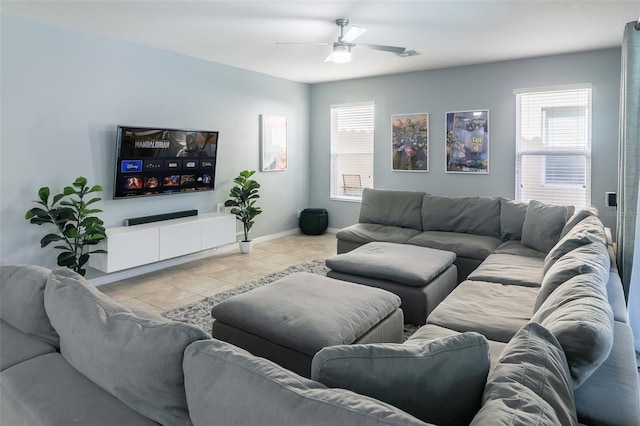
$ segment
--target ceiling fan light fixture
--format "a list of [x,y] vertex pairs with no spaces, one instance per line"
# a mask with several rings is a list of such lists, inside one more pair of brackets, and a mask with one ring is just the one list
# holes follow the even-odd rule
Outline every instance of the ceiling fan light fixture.
[[343,44],[334,44],[332,54],[332,62],[337,63],[347,63],[351,61],[351,46]]

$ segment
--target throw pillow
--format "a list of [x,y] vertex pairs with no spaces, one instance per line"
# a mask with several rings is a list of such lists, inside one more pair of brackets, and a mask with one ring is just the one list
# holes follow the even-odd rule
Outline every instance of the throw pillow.
[[595,206],[591,205],[583,208],[575,212],[574,216],[571,216],[563,228],[561,232],[561,238],[565,236],[573,227],[587,217],[592,216],[599,217],[599,211]]
[[184,350],[191,342],[209,337],[205,332],[193,326],[182,323],[138,317],[127,308],[98,291],[81,276],[66,268],[58,268],[52,272],[46,286],[44,300],[46,311],[54,327],[60,335],[60,353],[70,365],[99,386],[139,413],[161,424],[190,424],[184,387],[182,364]]
[[500,201],[500,238],[504,241],[521,239],[523,226],[527,210],[528,204],[512,200],[501,198]]
[[59,336],[52,326],[45,310],[44,301],[45,287],[52,270],[33,265],[0,265],[0,319],[26,334],[59,348]]
[[613,343],[614,321],[611,306],[601,290],[606,284],[599,275],[589,273],[576,276],[567,281],[550,294],[531,319],[532,322],[538,322],[554,334],[560,343],[566,356],[575,388],[580,387],[591,375],[609,356]]
[[531,200],[528,205],[523,225],[521,242],[525,245],[547,254],[553,246],[558,242],[562,229],[568,218],[573,212],[573,206],[563,206],[547,205],[536,200]]
[[478,410],[490,364],[487,339],[480,334],[468,332],[430,341],[420,344],[377,344],[343,345],[324,348],[313,357],[311,378],[328,386],[347,389],[388,403],[401,409],[426,422],[441,425],[468,424]]
[[470,425],[537,425],[541,426],[552,425],[577,425],[577,419],[573,389],[566,359],[557,339],[541,325],[536,323],[528,323],[509,341],[488,378],[482,400],[482,407]]
[[598,217],[592,216],[588,216],[576,225],[566,234],[561,238],[558,242],[549,252],[545,258],[544,265],[545,274],[555,262],[563,256],[576,248],[591,243],[599,243],[606,247],[607,240],[603,224]]
[[541,284],[541,288],[537,295],[534,307],[534,313],[539,309],[542,304],[554,290],[567,281],[577,275],[590,273],[598,276],[599,280],[593,282],[602,283],[601,290],[603,295],[606,296],[606,288],[604,285],[607,281],[610,269],[610,258],[607,249],[603,244],[596,242],[579,247],[569,252],[552,265],[545,274]]
[[400,426],[423,425],[419,420],[400,410],[377,400],[342,389],[328,389],[322,384],[302,377],[266,359],[255,356],[244,350],[223,341],[211,339],[192,343],[185,350],[183,367],[185,378],[185,387],[190,416],[194,426],[227,425],[258,426],[269,425],[287,426],[342,425]]

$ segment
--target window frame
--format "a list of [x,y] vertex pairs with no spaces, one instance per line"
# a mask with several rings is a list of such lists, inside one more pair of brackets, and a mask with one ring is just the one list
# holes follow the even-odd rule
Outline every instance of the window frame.
[[[516,159],[515,170],[515,199],[524,203],[534,198],[540,201],[552,204],[560,204],[561,192],[575,192],[577,188],[581,188],[581,197],[574,199],[572,203],[577,209],[591,204],[591,193],[592,189],[591,174],[592,140],[592,84],[576,84],[559,86],[519,89],[513,90],[516,97],[516,142],[515,153]],[[547,158],[558,158],[563,156],[584,157],[584,180],[582,184],[576,183],[547,182]],[[572,107],[575,111],[576,133],[571,135],[571,142],[563,146],[563,142],[550,143],[549,136],[552,129],[548,115],[548,111],[566,109],[570,112]],[[523,160],[531,155],[533,162],[536,156],[540,157],[539,182],[539,187],[527,190],[524,187],[526,179],[535,179],[537,167],[533,167],[533,174],[523,172],[529,166],[523,165]],[[540,127],[523,125],[523,121],[532,121],[536,119],[533,113],[523,112],[522,99],[524,95],[535,107],[540,109]],[[539,131],[540,141],[537,148],[527,147],[523,148],[523,126],[529,133],[529,138],[533,132]],[[563,96],[576,96],[575,104],[562,105]],[[536,96],[542,97],[546,95],[550,96],[550,101],[536,100]],[[558,92],[557,97],[553,97],[553,92]]]
[[[361,202],[362,195],[345,194],[347,187],[343,185],[341,175],[357,174],[358,169],[362,172],[364,168],[359,168],[353,169],[339,165],[339,158],[351,156],[354,157],[367,157],[364,159],[370,163],[370,168],[365,167],[367,172],[364,177],[360,172],[361,189],[373,187],[374,171],[375,143],[375,101],[363,101],[358,102],[335,104],[330,105],[330,171],[329,194],[330,200],[338,201],[357,202]],[[371,108],[371,120],[366,128],[362,131],[366,133],[370,133],[370,150],[364,151],[357,150],[336,152],[338,146],[336,115],[340,109],[352,109],[362,107],[366,109]]]

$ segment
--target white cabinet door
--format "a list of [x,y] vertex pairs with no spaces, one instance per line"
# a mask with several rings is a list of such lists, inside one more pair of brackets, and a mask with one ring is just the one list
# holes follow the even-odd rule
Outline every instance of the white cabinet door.
[[104,272],[112,272],[158,261],[159,257],[158,247],[159,243],[159,237],[157,229],[142,229],[131,232],[121,233],[115,233],[111,235],[107,231],[107,242],[104,247],[99,247],[107,250],[108,254],[93,254],[90,258],[90,264],[91,266]]
[[236,240],[236,226],[235,228],[236,219],[234,215],[220,215],[222,216],[212,217],[202,222],[202,248],[203,250],[234,243]]
[[161,260],[167,259],[187,254],[196,252],[201,250],[201,224],[198,220],[193,222],[180,223],[164,226],[159,228],[159,237],[160,241],[159,248],[159,256]]

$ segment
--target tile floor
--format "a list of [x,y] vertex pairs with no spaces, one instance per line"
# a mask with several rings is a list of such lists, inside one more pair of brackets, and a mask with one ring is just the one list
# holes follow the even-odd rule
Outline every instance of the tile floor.
[[203,298],[241,285],[292,265],[316,259],[324,259],[336,254],[336,237],[332,232],[317,236],[304,235],[300,233],[260,243],[254,243],[251,253],[245,255],[236,250],[228,253],[220,254],[98,287],[99,290],[125,305],[152,312],[158,313],[192,303]]

